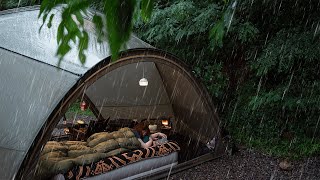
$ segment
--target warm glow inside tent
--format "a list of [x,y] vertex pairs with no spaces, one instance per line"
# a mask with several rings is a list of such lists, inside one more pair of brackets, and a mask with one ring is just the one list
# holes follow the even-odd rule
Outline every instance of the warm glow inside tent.
[[[152,47],[134,36],[132,36],[127,44],[127,48],[116,62],[110,62],[110,52],[107,42],[99,44],[94,33],[94,27],[89,14],[85,21],[85,26],[90,38],[89,47],[86,53],[87,57],[87,62],[83,66],[79,62],[75,45],[57,68],[58,59],[55,55],[57,47],[56,40],[56,33],[60,20],[60,10],[56,9],[51,29],[44,26],[40,33],[38,33],[43,20],[37,18],[39,11],[38,7],[32,7],[4,11],[0,13],[0,72],[1,90],[0,99],[1,104],[0,113],[1,121],[0,132],[0,179],[24,178],[28,179],[31,175],[43,147],[50,138],[52,132],[72,103],[79,98],[83,99],[90,103],[91,109],[98,120],[120,121],[122,119],[158,119],[162,117],[170,117],[172,121],[172,132],[177,132],[198,142],[205,144],[215,138],[218,143],[213,151],[202,158],[191,159],[175,166],[182,169],[213,158],[221,154],[217,147],[221,143],[219,133],[219,122],[211,98],[205,88],[193,75],[186,65],[172,55]],[[167,172],[168,169],[161,169],[161,172]],[[171,171],[175,167],[169,167]]]

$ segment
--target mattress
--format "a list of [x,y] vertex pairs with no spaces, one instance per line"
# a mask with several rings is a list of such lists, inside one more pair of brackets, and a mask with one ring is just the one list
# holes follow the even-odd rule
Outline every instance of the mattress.
[[133,179],[158,171],[165,169],[170,168],[178,163],[178,152],[174,152],[166,156],[156,157],[136,162],[132,164],[127,165],[121,168],[111,171],[107,173],[96,176],[91,177],[85,179],[92,180],[100,180],[111,179],[115,180],[120,179]]
[[65,179],[69,180],[88,179],[122,179],[128,177],[135,176],[139,174],[144,175],[149,174],[144,172],[153,173],[154,170],[160,168],[164,169],[172,166],[178,163],[178,151],[180,151],[180,148],[177,143],[173,142],[168,142],[166,143],[144,149],[143,148],[104,158],[97,161],[79,166],[74,167],[63,175]]
[[[115,170],[96,176],[89,177],[85,178],[80,178],[78,179],[95,180],[104,180],[106,179],[111,180],[124,179],[129,180],[138,178],[159,171],[172,168],[174,166],[178,164],[178,152],[173,152],[168,155],[164,156],[155,157],[146,159],[130,164],[127,165]],[[58,174],[52,179],[55,180],[65,180],[64,176],[62,174]]]

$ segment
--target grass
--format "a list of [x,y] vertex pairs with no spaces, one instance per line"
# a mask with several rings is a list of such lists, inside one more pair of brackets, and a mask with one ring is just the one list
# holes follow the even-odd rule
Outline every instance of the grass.
[[266,138],[251,136],[241,133],[233,133],[233,137],[236,142],[246,145],[247,147],[256,149],[260,151],[269,155],[274,156],[281,158],[300,159],[307,157],[315,156],[320,155],[320,138],[315,138],[313,139],[305,136],[295,137],[291,140],[289,140],[278,138]]

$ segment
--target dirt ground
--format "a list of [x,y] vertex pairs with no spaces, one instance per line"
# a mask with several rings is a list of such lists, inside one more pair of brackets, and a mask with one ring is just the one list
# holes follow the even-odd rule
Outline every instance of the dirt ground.
[[307,158],[302,160],[290,161],[288,163],[292,165],[286,170],[282,170],[279,165],[283,160],[265,155],[259,152],[251,150],[243,150],[231,156],[227,155],[219,159],[213,160],[202,164],[193,168],[171,175],[166,179],[174,180],[195,179],[199,180],[204,179],[220,180],[229,179],[247,179],[262,180],[266,179],[271,180],[275,179],[288,180],[293,180],[297,179],[306,180],[320,180],[320,157]]

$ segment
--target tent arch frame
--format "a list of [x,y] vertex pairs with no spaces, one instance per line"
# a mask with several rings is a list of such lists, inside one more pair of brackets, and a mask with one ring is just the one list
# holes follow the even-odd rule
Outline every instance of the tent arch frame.
[[[205,87],[198,78],[194,77],[189,67],[175,56],[165,51],[153,48],[137,48],[135,49],[131,49],[121,52],[117,61],[113,62],[111,60],[111,56],[104,59],[87,71],[65,95],[51,113],[38,133],[21,164],[15,179],[28,179],[31,177],[38,158],[40,154],[40,151],[45,144],[49,139],[54,128],[58,123],[62,116],[64,115],[71,104],[84,93],[86,88],[88,87],[101,77],[118,68],[129,64],[141,62],[149,62],[160,63],[175,67],[175,69],[182,73],[184,77],[187,77],[188,81],[194,85],[195,89],[203,99],[205,103],[205,107],[213,114],[215,121],[215,126],[219,128],[219,119],[211,98]],[[222,156],[214,154],[221,154],[221,146],[219,141],[218,147],[214,152],[186,162],[177,166],[176,170],[177,172],[196,165],[202,162],[210,160]],[[218,130],[217,137],[220,138],[220,133]]]

